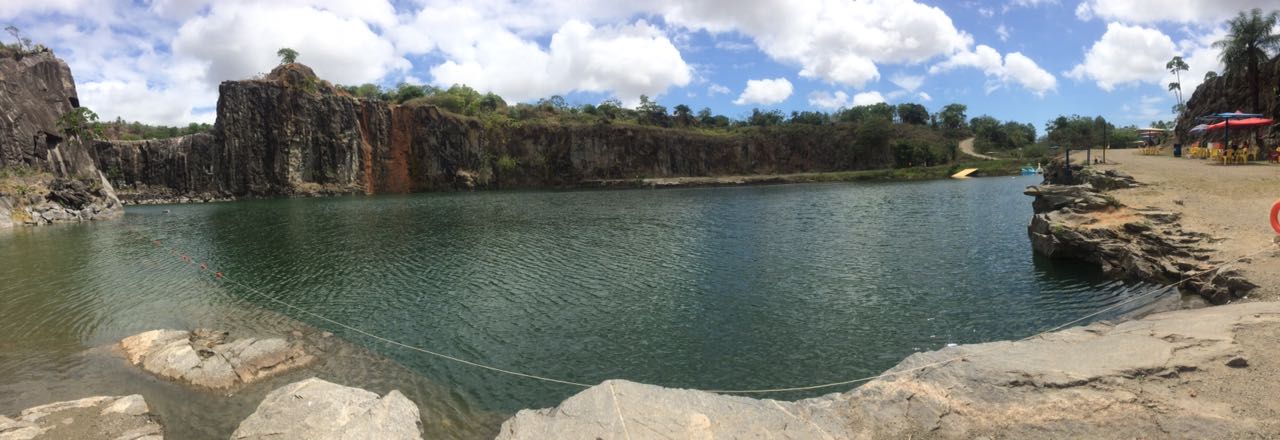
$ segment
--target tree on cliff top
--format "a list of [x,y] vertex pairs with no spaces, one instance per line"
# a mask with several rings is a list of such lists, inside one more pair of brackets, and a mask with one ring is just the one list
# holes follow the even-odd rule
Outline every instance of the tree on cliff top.
[[28,52],[31,51],[33,46],[30,38],[22,37],[20,29],[11,24],[4,28],[5,32],[9,33],[15,40],[16,44],[15,48],[19,50]]
[[1228,71],[1238,71],[1239,67],[1245,69],[1249,84],[1253,112],[1263,112],[1260,103],[1260,94],[1259,63],[1269,58],[1269,51],[1280,50],[1280,35],[1271,32],[1280,20],[1280,12],[1274,11],[1264,15],[1260,8],[1254,8],[1248,14],[1241,12],[1229,22],[1229,32],[1225,39],[1213,43],[1213,47],[1222,50],[1220,58]]
[[282,48],[277,51],[277,55],[281,58],[281,64],[290,64],[295,63],[299,54],[295,49],[287,48]]
[[96,113],[85,107],[77,107],[62,115],[58,120],[58,126],[66,137],[78,137],[87,134],[94,134],[89,130],[100,119]]

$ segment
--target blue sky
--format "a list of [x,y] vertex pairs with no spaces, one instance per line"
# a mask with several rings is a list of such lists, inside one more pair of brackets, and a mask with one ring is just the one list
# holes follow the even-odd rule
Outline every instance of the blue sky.
[[633,105],[643,93],[670,107],[682,103],[739,118],[755,107],[794,110],[824,110],[879,101],[922,103],[934,111],[951,102],[967,104],[970,116],[985,114],[1040,126],[1059,114],[1102,115],[1121,124],[1145,125],[1155,119],[1170,119],[1175,97],[1164,86],[1173,79],[1162,67],[1174,55],[1184,56],[1192,68],[1182,79],[1188,96],[1207,71],[1221,71],[1211,42],[1223,36],[1223,22],[1242,8],[1278,6],[1267,0],[1017,0],[957,1],[899,0],[656,0],[642,3],[618,0],[284,0],[265,2],[242,0],[5,0],[0,6],[0,23],[12,23],[71,63],[83,102],[106,119],[122,118],[152,123],[213,122],[218,83],[268,72],[276,63],[275,48],[292,46],[322,77],[341,83],[465,83],[519,102],[559,94],[572,103],[593,103],[613,97]]

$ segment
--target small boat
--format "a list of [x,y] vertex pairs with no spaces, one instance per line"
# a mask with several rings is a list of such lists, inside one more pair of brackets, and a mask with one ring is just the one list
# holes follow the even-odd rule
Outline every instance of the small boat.
[[1021,175],[1035,175],[1040,173],[1039,169],[1030,166],[1022,167],[1020,171]]

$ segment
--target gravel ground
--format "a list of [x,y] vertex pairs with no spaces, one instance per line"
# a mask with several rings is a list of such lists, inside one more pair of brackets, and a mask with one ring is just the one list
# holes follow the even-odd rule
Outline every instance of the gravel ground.
[[[1223,241],[1207,245],[1213,249],[1217,260],[1228,260],[1257,251],[1275,240],[1277,235],[1271,228],[1267,217],[1273,204],[1280,200],[1280,165],[1256,163],[1245,165],[1215,165],[1203,160],[1137,154],[1136,150],[1112,150],[1108,152],[1108,164],[1099,167],[1114,168],[1131,175],[1148,186],[1112,192],[1120,202],[1133,207],[1152,207],[1182,213],[1184,229],[1207,233]],[[1280,250],[1280,246],[1273,245],[1273,250],[1239,263],[1238,267],[1247,277],[1262,287],[1249,296],[1249,300],[1280,301]]]

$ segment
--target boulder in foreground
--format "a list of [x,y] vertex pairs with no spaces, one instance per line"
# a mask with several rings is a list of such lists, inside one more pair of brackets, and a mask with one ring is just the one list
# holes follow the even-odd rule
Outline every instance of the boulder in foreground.
[[120,347],[129,361],[156,375],[210,390],[223,390],[254,382],[263,378],[306,365],[314,359],[297,342],[291,343],[281,338],[243,338],[227,343],[228,332],[205,330],[187,331],[177,330],[153,330],[128,337],[121,341]]
[[26,409],[15,420],[0,415],[0,440],[76,439],[87,440],[162,440],[164,428],[150,412],[147,404],[141,395],[124,396],[99,396],[70,401],[58,402]]
[[[1118,324],[1099,323],[1042,335],[1034,339],[957,346],[910,356],[884,376],[846,392],[792,402],[723,395],[612,380],[582,391],[554,408],[521,411],[503,424],[498,439],[587,438],[614,439],[709,438],[802,438],[829,439],[932,438],[1268,438],[1280,436],[1280,403],[1274,398],[1280,391],[1280,314],[1280,303],[1257,302],[1164,313]],[[1235,358],[1249,359],[1241,368],[1234,368],[1228,363]]]
[[267,395],[255,411],[241,423],[231,437],[233,440],[256,439],[286,440],[375,439],[382,440],[421,439],[421,420],[417,405],[394,389],[382,397],[367,390],[339,385],[316,378],[311,378],[278,388]]

